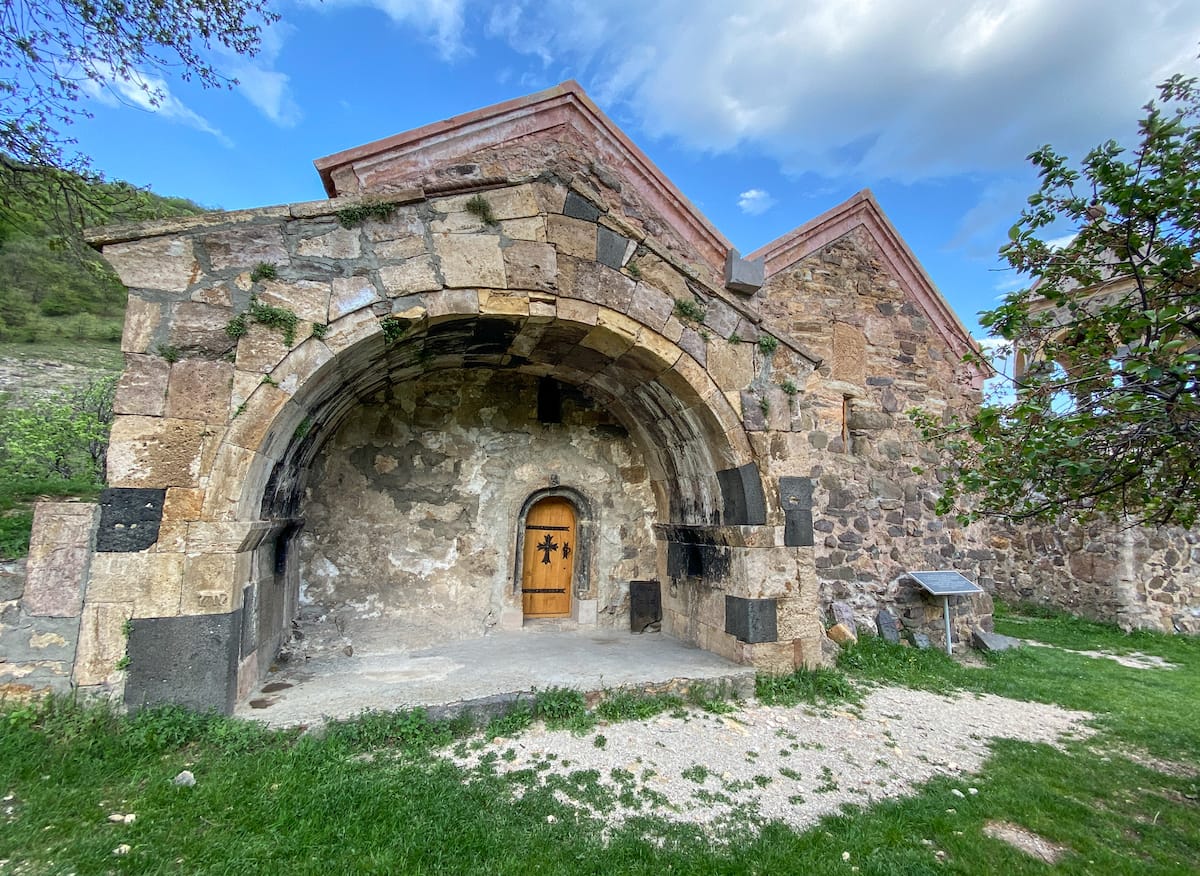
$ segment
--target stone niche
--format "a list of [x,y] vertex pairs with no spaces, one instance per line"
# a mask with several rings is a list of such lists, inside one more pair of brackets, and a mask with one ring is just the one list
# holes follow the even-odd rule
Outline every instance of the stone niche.
[[539,378],[507,372],[471,369],[441,371],[388,388],[355,409],[316,457],[302,504],[304,527],[299,539],[301,613],[319,633],[314,642],[373,650],[410,649],[442,641],[481,636],[521,607],[516,561],[522,508],[533,494],[556,487],[577,498],[581,540],[572,586],[574,602],[596,600],[599,625],[628,626],[628,581],[653,577],[655,567],[654,498],[641,454],[620,424],[579,390],[556,383],[561,405],[554,422],[539,421]]

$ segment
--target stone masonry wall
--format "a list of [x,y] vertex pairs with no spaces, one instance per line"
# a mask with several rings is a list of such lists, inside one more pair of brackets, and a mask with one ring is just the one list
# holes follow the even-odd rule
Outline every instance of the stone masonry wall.
[[1013,602],[1032,602],[1057,607],[1077,615],[1115,624],[1126,630],[1141,629],[1194,634],[1200,633],[1200,533],[1178,528],[1124,528],[1103,522],[1084,526],[1064,520],[1057,523],[995,529],[989,541],[995,555],[989,569],[995,594]]
[[[831,601],[846,601],[854,610],[859,626],[874,630],[877,611],[886,608],[897,614],[903,626],[943,641],[941,603],[924,595],[905,573],[922,569],[956,569],[978,581],[981,561],[990,556],[983,531],[961,528],[953,519],[937,517],[933,509],[941,490],[929,466],[935,459],[922,444],[904,412],[916,406],[932,412],[968,408],[980,401],[967,372],[884,263],[871,238],[859,228],[767,280],[761,310],[786,324],[794,337],[822,359],[822,364],[796,396],[780,399],[795,428],[801,429],[808,452],[804,472],[813,522],[816,575],[820,585],[820,603],[826,614]],[[962,638],[971,625],[990,625],[991,601],[987,595],[955,600],[956,639]]]
[[506,604],[519,603],[516,561],[521,509],[530,496],[553,481],[584,496],[596,518],[588,529],[596,543],[575,545],[576,566],[572,599],[598,600],[600,625],[628,625],[628,581],[654,577],[654,500],[642,456],[618,422],[578,391],[562,386],[562,423],[545,425],[537,419],[538,379],[529,376],[478,369],[441,371],[388,389],[355,410],[316,458],[301,512],[305,522],[300,541],[301,604],[335,619],[343,638],[359,650],[407,649],[451,639],[479,636],[499,623]]

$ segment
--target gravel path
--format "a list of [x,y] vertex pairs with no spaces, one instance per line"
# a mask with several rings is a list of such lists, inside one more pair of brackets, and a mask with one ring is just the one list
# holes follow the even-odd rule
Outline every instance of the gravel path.
[[[975,793],[966,775],[978,771],[989,753],[989,742],[998,737],[1054,744],[1066,737],[1088,737],[1088,713],[985,695],[963,694],[953,697],[900,688],[878,688],[866,697],[860,709],[752,706],[724,716],[691,711],[686,715],[602,726],[582,737],[536,726],[517,739],[495,739],[474,750],[469,747],[445,755],[465,768],[493,768],[500,774],[532,769],[540,786],[550,784],[561,801],[604,818],[614,827],[635,815],[650,815],[700,825],[715,836],[774,820],[802,829],[847,803],[865,804],[914,792],[914,786],[940,774],[964,776],[960,794]],[[599,777],[590,781],[580,771],[597,771]],[[597,734],[604,737],[604,747],[597,746]]]

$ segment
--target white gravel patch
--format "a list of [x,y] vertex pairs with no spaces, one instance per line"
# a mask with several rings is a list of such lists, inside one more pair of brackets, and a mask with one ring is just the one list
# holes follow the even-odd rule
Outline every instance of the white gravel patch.
[[[950,808],[956,798],[977,792],[966,779],[988,758],[990,740],[1001,737],[1050,744],[1091,735],[1088,713],[987,695],[946,696],[902,688],[876,688],[865,699],[860,709],[752,706],[724,716],[691,711],[684,717],[661,716],[647,721],[601,725],[582,737],[536,725],[517,739],[497,738],[479,747],[445,751],[443,755],[468,770],[495,769],[500,775],[532,769],[539,787],[551,782],[558,788],[573,774],[581,790],[555,790],[556,797],[582,814],[595,814],[614,827],[639,814],[698,825],[716,837],[731,829],[743,831],[773,820],[801,829],[848,804],[862,804],[915,793],[916,785],[939,775],[963,775],[964,785],[946,798]],[[590,789],[577,773],[591,770],[600,774]],[[606,737],[604,748],[595,744],[597,734]],[[522,795],[525,785],[514,784],[514,795]]]

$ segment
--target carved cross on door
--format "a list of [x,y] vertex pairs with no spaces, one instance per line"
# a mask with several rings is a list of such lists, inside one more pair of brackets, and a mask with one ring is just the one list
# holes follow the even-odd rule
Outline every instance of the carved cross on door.
[[550,533],[547,533],[542,541],[536,545],[536,549],[544,552],[541,561],[542,564],[550,564],[550,553],[555,552],[559,549],[559,545],[554,542]]

